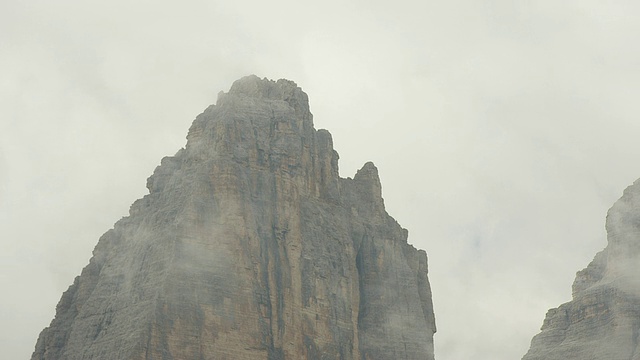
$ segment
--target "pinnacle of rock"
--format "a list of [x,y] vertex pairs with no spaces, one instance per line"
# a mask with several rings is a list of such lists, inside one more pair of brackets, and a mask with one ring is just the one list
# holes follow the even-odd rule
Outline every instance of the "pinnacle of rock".
[[150,193],[132,204],[130,213],[100,238],[90,261],[61,298],[50,326],[41,332],[32,359],[281,359],[433,359],[433,337],[435,326],[427,268],[427,254],[407,243],[407,232],[384,209],[378,172],[372,163],[365,164],[352,179],[338,176],[338,158],[329,131],[315,129],[306,94],[292,81],[262,79],[250,75],[235,82],[227,93],[220,93],[217,103],[198,115],[189,129],[186,146],[173,156],[165,157],[146,182]]

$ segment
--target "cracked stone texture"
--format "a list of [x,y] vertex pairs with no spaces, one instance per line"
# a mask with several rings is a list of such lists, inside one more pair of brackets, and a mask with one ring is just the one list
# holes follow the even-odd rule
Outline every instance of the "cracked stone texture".
[[365,164],[352,179],[338,177],[338,154],[333,149],[331,136],[327,130],[315,130],[306,95],[295,83],[287,80],[272,81],[251,76],[235,81],[228,93],[220,92],[217,102],[197,117],[188,132],[186,147],[171,157],[165,157],[148,180],[149,194],[133,203],[130,213],[100,238],[89,263],[61,298],[52,324],[41,332],[32,359],[367,359],[433,359],[434,318],[425,252],[408,244],[406,231],[385,211],[377,169],[372,163]]
[[598,253],[587,268],[578,272],[573,285],[573,300],[548,311],[540,333],[533,338],[530,349],[522,360],[640,360],[640,179],[624,191],[623,195],[608,212],[606,223],[608,244],[604,250]]

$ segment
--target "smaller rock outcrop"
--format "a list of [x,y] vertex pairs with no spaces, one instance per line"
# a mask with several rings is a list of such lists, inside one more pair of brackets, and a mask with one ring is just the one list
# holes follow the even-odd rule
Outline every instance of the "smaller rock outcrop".
[[640,360],[640,179],[624,191],[623,195],[608,212],[606,223],[608,246],[596,255],[594,259],[585,269],[578,272],[573,285],[573,300],[548,311],[540,333],[533,338],[530,349],[522,360]]

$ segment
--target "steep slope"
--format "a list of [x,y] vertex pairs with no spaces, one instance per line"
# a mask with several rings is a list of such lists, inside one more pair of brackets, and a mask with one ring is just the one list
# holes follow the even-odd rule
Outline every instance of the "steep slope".
[[188,132],[186,147],[171,157],[164,158],[147,183],[150,193],[132,204],[130,213],[100,238],[90,262],[63,295],[51,325],[40,334],[32,359],[432,359],[435,327],[425,252],[407,244],[407,232],[385,211],[376,167],[368,162],[351,180],[338,177],[338,155],[333,149],[330,133],[314,129],[307,96],[295,83],[286,80],[272,81],[251,76],[236,81],[228,93],[220,93],[217,102],[197,117]]
[[623,195],[608,212],[606,223],[608,245],[602,252],[598,253],[586,269],[578,272],[573,285],[573,300],[547,312],[540,334],[533,338],[529,352],[524,356],[522,360],[579,360],[640,360],[639,336],[640,332],[640,179],[624,191]]

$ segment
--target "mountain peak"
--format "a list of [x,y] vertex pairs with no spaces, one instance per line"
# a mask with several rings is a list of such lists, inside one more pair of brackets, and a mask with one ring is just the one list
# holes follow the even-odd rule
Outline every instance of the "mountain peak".
[[298,112],[304,115],[310,115],[308,95],[293,81],[285,79],[280,79],[276,81],[265,78],[262,79],[255,75],[249,75],[235,81],[227,93],[221,92],[218,96],[218,104],[225,101],[227,96],[264,100],[283,101],[287,103]]
[[314,129],[306,95],[294,82],[284,80],[273,81],[250,75],[235,82],[228,93],[221,93],[217,104],[208,108],[194,120],[187,137],[187,147],[163,159],[147,182],[150,193],[132,204],[129,216],[120,220],[98,240],[92,259],[62,297],[50,327],[41,332],[32,359],[46,360],[69,359],[194,359],[316,360],[325,359],[433,359],[433,337],[435,326],[425,252],[417,250],[407,243],[407,232],[384,210],[377,169],[369,162],[351,179],[339,178],[338,159],[329,131]]
[[285,79],[280,79],[276,81],[262,77],[262,79],[255,75],[248,75],[237,80],[233,83],[229,91],[229,94],[243,95],[251,97],[278,100],[284,100],[292,94],[297,93],[304,93],[300,87],[293,81]]

